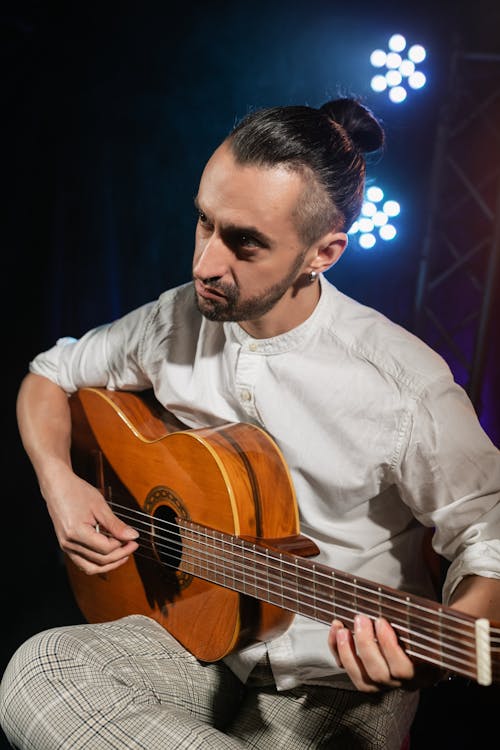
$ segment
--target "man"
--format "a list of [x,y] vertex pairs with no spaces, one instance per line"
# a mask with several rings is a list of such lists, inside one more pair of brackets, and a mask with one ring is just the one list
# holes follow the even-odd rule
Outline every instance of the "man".
[[[406,591],[432,597],[432,584],[421,554],[424,527],[435,527],[434,548],[451,562],[444,587],[444,601],[475,616],[500,620],[500,456],[480,427],[470,403],[441,358],[414,337],[379,314],[342,295],[323,276],[348,246],[346,232],[360,211],[364,190],[365,154],[382,148],[383,132],[370,111],[352,99],[338,99],[319,108],[280,107],[254,112],[240,123],[210,158],[202,175],[195,204],[198,215],[192,282],[172,290],[119,320],[85,334],[80,341],[64,341],[35,358],[19,392],[18,411],[22,440],[34,467],[62,550],[87,574],[106,573],[124,564],[137,548],[137,532],[115,516],[99,492],[73,473],[70,462],[71,426],[67,394],[89,385],[121,390],[153,389],[157,399],[188,427],[214,426],[235,421],[253,422],[272,435],[284,455],[297,494],[302,532],[317,543],[323,564]],[[298,615],[283,636],[247,647],[213,664],[200,663],[152,619],[136,615],[109,623],[58,628],[31,638],[15,654],[2,681],[1,724],[14,745],[25,750],[135,748],[400,748],[408,734],[418,701],[419,670],[405,652],[387,619],[368,617],[361,607],[354,618],[354,634],[337,618],[329,627]]]

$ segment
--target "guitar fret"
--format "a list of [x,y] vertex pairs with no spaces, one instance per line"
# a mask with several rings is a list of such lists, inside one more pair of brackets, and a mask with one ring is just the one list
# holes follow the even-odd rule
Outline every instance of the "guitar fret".
[[313,617],[316,619],[318,610],[317,605],[317,592],[316,569],[316,565],[313,563],[312,567],[313,575],[312,585],[313,589],[313,604],[312,602],[313,610]]
[[211,557],[210,552],[207,533],[206,530],[203,536],[203,541],[205,552],[204,563],[207,577],[211,580],[214,580],[214,568],[212,564],[212,555]]
[[302,608],[303,602],[299,597],[299,580],[297,568],[297,558],[294,561],[294,567],[292,573],[291,583],[292,587],[294,604],[294,610],[298,613],[303,614]]
[[220,532],[217,533],[218,544],[213,546],[214,561],[218,564],[220,569],[219,580],[219,584],[225,587],[228,587],[227,572],[229,567],[226,560],[226,543],[224,535]]
[[437,631],[438,635],[439,653],[438,659],[442,661],[443,657],[442,651],[443,635],[443,627],[442,612],[442,608],[438,608],[438,613]]
[[409,642],[408,646],[411,650],[413,647],[411,635],[412,632],[411,627],[411,600],[409,596],[405,596],[406,606],[406,625],[409,635]]
[[283,593],[284,589],[283,588],[283,557],[281,552],[279,556],[280,563],[280,567],[279,571],[280,577],[280,585],[281,605],[285,607],[285,603]]
[[336,607],[335,595],[336,591],[335,586],[336,586],[335,575],[335,571],[331,570],[331,597],[332,611],[333,615],[336,619],[337,616]]
[[255,570],[255,562],[256,550],[255,545],[252,545],[252,552],[253,564],[251,568],[251,572],[253,572],[253,578],[251,590],[248,593],[252,596],[257,597],[258,593],[257,584],[257,578]]
[[[264,579],[266,583],[266,601],[269,602],[271,601],[270,580],[269,576],[267,574],[264,578]],[[269,555],[269,551],[270,550],[266,549],[265,556],[265,561],[266,559],[265,566],[266,570],[269,569],[269,564],[270,560]]]
[[[236,551],[235,557],[234,568],[234,578],[240,582],[239,589],[241,592],[245,593],[246,591],[245,568],[238,567],[238,561],[243,556]],[[238,552],[243,546],[243,541],[238,539],[235,542],[235,548]]]
[[[315,570],[313,566],[312,570],[308,570],[302,566],[299,558],[296,562],[295,573],[296,599],[297,597],[298,607],[297,611],[304,616],[315,618],[317,613],[316,602],[315,577],[314,579]],[[310,577],[312,571],[312,578]]]

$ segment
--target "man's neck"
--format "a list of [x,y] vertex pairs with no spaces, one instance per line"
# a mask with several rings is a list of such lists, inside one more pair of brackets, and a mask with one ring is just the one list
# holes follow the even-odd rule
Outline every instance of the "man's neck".
[[299,326],[308,319],[318,304],[321,293],[320,283],[316,282],[315,284],[284,296],[269,312],[257,319],[238,322],[240,327],[249,335],[257,339],[268,339],[288,332]]

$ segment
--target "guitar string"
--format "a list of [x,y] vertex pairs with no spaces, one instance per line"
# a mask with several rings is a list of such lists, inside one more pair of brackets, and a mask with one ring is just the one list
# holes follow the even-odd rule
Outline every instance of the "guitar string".
[[[178,530],[179,528],[178,524],[174,523],[170,523],[163,520],[164,519],[159,519],[151,517],[150,515],[145,513],[140,513],[147,518],[148,522],[148,528],[146,532],[147,534],[151,534],[149,529],[151,525],[151,520],[154,520],[158,525],[158,522],[166,526],[169,525],[176,529],[174,537],[170,537],[170,541],[177,545],[178,545],[179,534]],[[190,533],[195,533],[203,537],[203,543],[207,544],[206,543],[206,535],[201,532],[197,530],[189,529],[185,529]],[[339,607],[346,610],[346,612],[357,612],[351,608],[344,605],[338,602],[338,596],[337,599],[337,603]],[[410,646],[419,645],[415,643],[415,637],[411,638],[406,638],[402,637],[402,640],[407,640]],[[202,564],[206,567],[210,562],[208,559],[206,551],[203,558],[199,558],[202,560]],[[245,587],[247,587],[251,584],[249,582],[246,578],[240,579],[240,583]],[[285,595],[285,598],[288,598],[292,602],[298,602],[297,596],[291,596]],[[308,609],[312,608],[317,610],[318,608],[313,605],[305,603],[305,607]],[[405,628],[401,624],[395,623],[394,624],[399,630],[402,628],[404,632]],[[317,570],[313,563],[313,571],[317,574],[322,572]],[[423,643],[420,648],[426,649],[429,648],[427,644]],[[225,570],[223,568],[220,574],[224,577],[226,575]],[[429,639],[429,637],[422,634],[423,638],[428,640],[433,641],[433,639]],[[437,642],[434,638],[434,642],[441,643],[441,649],[442,651],[443,644],[442,640]],[[178,556],[174,556],[170,555],[178,563]],[[457,651],[457,647],[453,645],[453,646],[449,647]],[[216,578],[215,582],[221,583],[220,579]],[[216,574],[214,570],[210,570],[212,575]],[[328,612],[330,619],[326,621],[329,622],[331,619],[331,615],[329,611]],[[195,552],[199,552],[199,548],[195,548]],[[307,572],[307,568],[303,568],[303,572]],[[374,613],[377,615],[380,614],[378,610]],[[263,563],[259,562],[258,564],[262,567]],[[270,603],[277,603],[272,599]],[[254,581],[253,586],[255,590],[256,586]],[[411,631],[407,628],[406,629],[411,635]],[[229,542],[233,547],[234,545],[230,540]],[[305,562],[299,559],[299,563]],[[377,597],[381,593],[377,591]],[[195,565],[195,563],[191,562],[190,565]],[[296,575],[296,571],[294,568],[294,575]],[[255,576],[257,575],[259,571],[256,571]],[[282,558],[280,558],[280,561],[283,562]],[[183,548],[181,544],[181,552]],[[254,553],[254,549],[252,549],[252,553]],[[327,602],[325,603],[331,604],[331,602]],[[141,518],[141,523],[144,523]],[[453,655],[449,658],[454,658]],[[298,610],[300,613],[300,606]],[[463,635],[462,631],[459,632]],[[217,532],[221,534],[223,532]],[[257,554],[260,554],[257,550]],[[245,576],[245,571],[243,571],[243,572]],[[331,583],[330,579],[328,583]],[[282,598],[283,596],[283,590],[282,592]],[[307,614],[304,611],[303,614]],[[285,561],[285,563],[290,564]],[[172,567],[177,567],[176,565]],[[186,572],[191,572],[190,570]],[[441,628],[442,623],[440,623]],[[231,577],[234,578],[234,575]],[[283,603],[284,606],[284,600]],[[125,509],[128,510],[130,509]],[[168,542],[168,537],[167,540]],[[226,542],[227,544],[227,539]],[[184,547],[185,549],[185,544]],[[285,572],[287,571],[282,571]],[[325,601],[327,600],[322,600]],[[327,610],[322,610],[325,611]]]
[[[429,654],[433,655],[437,644],[443,657],[447,654],[449,660],[453,660],[453,664],[448,661],[447,666],[457,669],[459,665],[471,665],[467,662],[460,658],[467,647],[460,648],[454,644],[444,644],[443,641],[423,634],[414,635],[410,628],[404,627],[401,623],[393,622],[393,626],[400,632],[400,639],[410,646],[420,647],[421,651],[417,653],[421,656]],[[242,586],[242,593],[262,599],[270,603],[302,614],[311,616],[311,612],[322,612],[323,618],[316,618],[329,625],[333,618],[333,612],[329,609],[309,605],[304,607],[296,606],[298,601],[296,597],[285,595],[274,599],[270,594],[265,597],[261,595],[257,596],[257,592],[246,589],[247,581],[243,579],[236,579]],[[335,603],[337,611],[337,616],[344,621],[353,621],[357,611],[351,607],[340,602],[338,597]],[[224,586],[224,582],[218,576],[216,571],[204,569],[203,579]],[[181,571],[195,575],[200,566],[188,559]],[[469,649],[474,657],[473,644],[469,644]],[[169,555],[174,562],[178,559],[175,555]],[[333,604],[327,600],[321,600],[326,605]],[[250,584],[250,589],[256,588],[254,584]],[[173,562],[171,567],[175,568],[178,566]],[[230,590],[235,590],[235,586],[229,586]],[[379,611],[374,614],[379,616]],[[163,560],[166,565],[169,564]]]
[[[422,638],[409,632],[410,636],[405,635],[406,630],[397,623],[392,621],[393,626],[400,633],[399,638],[405,645],[406,654],[420,657],[433,664],[453,670],[476,680],[475,661],[475,655],[473,651],[468,661],[460,657],[464,653],[458,647],[448,644],[443,647],[443,641],[423,636],[429,643],[423,642]],[[338,616],[345,622],[353,622],[356,611],[346,605],[340,604],[336,601],[337,610],[345,610],[346,614]],[[295,612],[300,610],[290,605],[286,607],[284,600],[280,603],[269,597],[265,601]],[[200,567],[187,561],[187,566],[183,568],[182,572],[195,574]],[[209,573],[205,572],[202,579],[216,584],[223,585],[217,576],[211,578]],[[322,610],[327,616],[321,621],[329,624],[334,616],[327,610]],[[141,557],[160,564],[160,559],[152,555],[138,555]],[[174,561],[170,567],[178,570],[177,557],[169,555]],[[436,650],[441,654],[441,659],[436,658],[435,654]],[[459,652],[458,655],[450,653],[450,649]],[[252,597],[252,592],[241,591]],[[289,597],[290,602],[295,602],[293,598]],[[170,565],[163,560],[163,565]],[[258,597],[261,601],[264,597]],[[241,582],[245,584],[243,578]],[[434,649],[431,644],[435,644]]]
[[[159,519],[146,513],[135,511],[124,506],[116,506],[133,513],[127,517],[125,513],[121,515],[129,521],[137,518],[140,514],[147,520],[139,519],[141,523],[147,524],[146,533],[157,539],[162,539],[155,533],[150,531],[151,521],[153,520],[156,526],[163,525],[169,534],[168,526],[175,530],[171,536],[165,537],[166,541],[179,545],[180,551],[183,547],[183,544],[177,541],[181,536],[178,530],[184,528],[173,522],[168,522],[163,519]],[[349,581],[347,574],[335,570],[336,583],[343,583],[356,589],[361,591],[365,591],[376,597],[377,601],[381,598],[387,601],[392,601],[397,604],[400,600],[394,596],[389,595],[380,590],[375,583],[372,584],[374,588],[373,591],[362,585],[357,579],[356,583]],[[463,626],[465,617],[458,612],[447,612],[440,610],[435,610],[412,601],[408,602],[403,602],[403,611],[406,611],[408,604],[411,604],[412,608],[437,617],[441,620],[446,619]],[[279,562],[294,569],[292,575],[296,573],[295,569],[296,565],[302,565],[302,572],[306,572],[311,564],[316,566],[316,575],[324,576],[325,580],[324,585],[331,586],[331,575],[322,571],[317,569],[322,567],[320,563],[314,563],[297,556],[297,560],[293,563],[286,559],[283,559],[280,555]],[[263,558],[262,562],[257,561],[257,564],[261,564],[268,565],[266,556],[258,549],[253,549],[254,545],[246,540],[239,537],[235,537],[236,543],[223,532],[213,529],[207,529],[207,531],[221,534],[227,538],[222,540],[226,544],[230,544],[241,552],[242,550],[242,544],[252,547],[252,555],[259,555]],[[211,550],[217,553],[216,549],[207,545],[207,536],[202,527],[196,524],[201,530],[184,527],[190,534],[199,536],[204,544]],[[282,554],[271,549],[267,551],[272,555]],[[266,550],[265,544],[256,545],[262,549]],[[245,562],[249,561],[242,555],[238,556]],[[465,624],[474,624],[470,620]],[[198,546],[192,549],[199,551]],[[313,591],[309,596],[315,596]],[[371,600],[365,597],[366,601],[370,602]],[[460,629],[454,632],[461,633]],[[271,574],[274,568],[271,566]],[[231,558],[235,558],[234,553]],[[222,570],[222,575],[224,575],[224,570]],[[500,629],[496,630],[500,633]],[[287,556],[288,553],[283,553]]]
[[[409,604],[413,610],[418,610],[432,615],[440,620],[446,619],[456,623],[463,627],[464,621],[467,617],[458,612],[444,612],[442,609],[436,610],[423,606],[419,603],[410,600],[403,603],[403,612],[407,612]],[[359,591],[363,590],[376,597],[377,604],[382,597],[386,601],[390,601],[398,603],[399,600],[395,597],[387,594],[377,588],[372,591],[368,588],[361,585],[359,581],[349,581],[346,574],[339,571],[332,571],[335,573],[336,583],[340,582]],[[296,562],[291,562],[283,558],[281,553],[279,553],[279,560],[276,558],[280,563],[293,569],[292,575],[296,575],[296,568],[298,564],[302,568],[301,572],[307,572],[310,565],[316,565],[316,575],[320,575],[326,578],[324,585],[331,586],[332,582],[330,574],[317,569],[321,564],[312,563],[299,557],[297,558]],[[173,536],[166,537],[167,541],[179,545],[178,540],[180,537],[178,524],[153,517],[146,513],[139,513],[147,519],[147,533],[159,540],[158,535],[150,532],[151,520],[155,520],[157,527],[159,522],[165,526],[170,526],[175,530]],[[252,547],[252,555],[260,555],[263,559],[258,564],[269,567],[266,556],[247,541],[236,536],[237,544],[230,539],[223,540],[226,544],[230,544],[240,552],[242,551],[242,544]],[[191,534],[197,534],[206,546],[207,536],[202,530],[187,528],[184,529]],[[373,604],[373,601],[365,597],[358,596],[358,598],[364,598],[369,604]],[[249,562],[248,557],[238,556],[245,562]],[[208,563],[207,553],[205,552],[205,557],[201,559]],[[473,621],[465,621],[465,625],[472,625]],[[454,629],[457,634],[461,634],[463,631]],[[199,547],[194,547],[195,551],[200,552]],[[222,569],[220,574],[225,575],[224,569]],[[280,570],[282,574],[288,572],[285,570]],[[272,554],[277,554],[272,550],[268,551]],[[276,582],[280,583],[281,579],[278,578]],[[207,531],[213,532],[213,529],[207,529]],[[248,586],[250,581],[244,581]],[[222,535],[225,532],[216,532]],[[271,574],[274,569],[271,565]],[[500,631],[500,629],[492,628],[494,630]],[[182,542],[179,549],[182,550]],[[309,596],[315,596],[312,592]],[[235,555],[231,554],[234,560]],[[214,548],[209,547],[209,549],[214,550]],[[346,577],[342,581],[342,576]],[[375,587],[377,584],[371,584]],[[265,549],[265,545],[261,548]],[[428,622],[433,622],[429,619]]]

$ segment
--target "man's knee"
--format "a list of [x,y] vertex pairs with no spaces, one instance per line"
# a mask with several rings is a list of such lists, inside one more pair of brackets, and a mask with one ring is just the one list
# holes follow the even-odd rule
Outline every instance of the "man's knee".
[[53,638],[48,630],[32,637],[20,646],[12,656],[3,675],[0,685],[0,723],[5,733],[11,742],[15,742],[21,727],[31,718],[36,717],[39,706],[43,706],[47,698],[46,692],[43,688],[47,673],[51,671],[51,645]]

